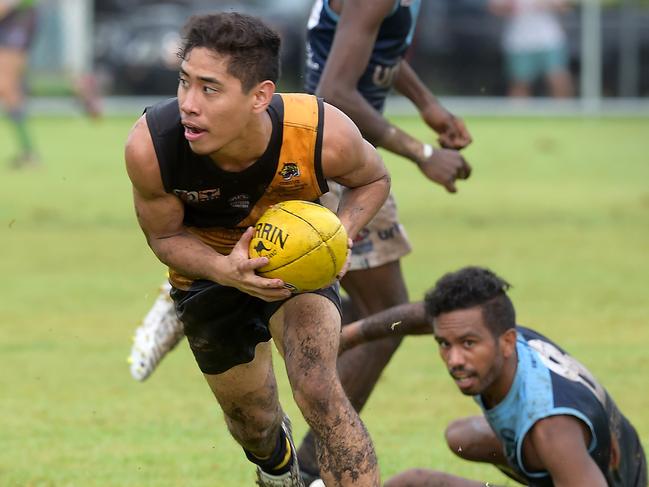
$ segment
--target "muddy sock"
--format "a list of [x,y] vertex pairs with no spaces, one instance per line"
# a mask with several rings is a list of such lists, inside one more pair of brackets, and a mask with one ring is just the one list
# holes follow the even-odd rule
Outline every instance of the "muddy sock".
[[265,458],[260,458],[248,451],[244,449],[247,458],[253,463],[259,466],[263,471],[272,475],[281,475],[289,471],[293,463],[293,459],[294,455],[287,437],[283,428],[279,428],[280,433],[274,450],[271,455]]

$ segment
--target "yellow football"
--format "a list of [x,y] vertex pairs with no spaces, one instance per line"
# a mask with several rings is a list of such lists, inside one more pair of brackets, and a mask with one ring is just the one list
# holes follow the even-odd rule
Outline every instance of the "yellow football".
[[255,225],[255,232],[249,247],[250,258],[265,257],[269,259],[268,264],[258,269],[257,274],[264,277],[282,279],[287,287],[296,293],[317,290],[333,282],[345,263],[348,248],[346,230],[336,215],[328,209],[320,205],[304,201],[292,200],[279,203],[267,209]]

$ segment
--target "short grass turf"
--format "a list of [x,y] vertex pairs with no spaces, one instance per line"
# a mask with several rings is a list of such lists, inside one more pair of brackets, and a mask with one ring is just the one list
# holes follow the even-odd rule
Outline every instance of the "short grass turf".
[[[39,170],[14,171],[0,165],[0,325],[0,486],[234,486],[253,485],[254,470],[225,429],[220,412],[183,342],[162,364],[146,384],[132,380],[125,362],[132,332],[153,301],[165,271],[147,247],[133,215],[130,186],[123,165],[123,144],[134,118],[109,118],[93,123],[77,118],[36,118],[31,121],[44,164]],[[412,163],[384,154],[392,173],[400,214],[415,249],[402,263],[412,299],[419,299],[441,274],[468,264],[487,265],[510,281],[520,323],[537,329],[563,345],[595,373],[636,427],[646,448],[649,444],[649,356],[645,350],[649,341],[649,119],[511,118],[476,118],[467,120],[475,141],[465,154],[475,171],[454,196],[423,179]],[[471,399],[459,394],[441,364],[433,337],[411,337],[406,340],[383,375],[362,416],[374,438],[384,479],[409,467],[425,467],[514,486],[492,468],[456,460],[443,443],[443,430],[449,420],[479,411]],[[292,417],[298,439],[306,428],[291,397],[280,359],[276,363],[283,404]],[[0,162],[8,160],[16,147],[8,124],[0,124]],[[401,118],[394,121],[423,139],[433,137],[416,118]]]

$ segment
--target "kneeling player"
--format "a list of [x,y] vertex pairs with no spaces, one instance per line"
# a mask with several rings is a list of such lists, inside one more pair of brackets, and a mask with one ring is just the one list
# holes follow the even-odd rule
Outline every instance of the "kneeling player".
[[[463,459],[492,463],[514,479],[531,486],[608,486],[647,487],[646,459],[637,432],[622,414],[606,391],[585,367],[550,340],[533,330],[516,325],[514,308],[507,294],[509,284],[487,269],[468,267],[442,277],[422,302],[399,306],[350,325],[343,329],[343,347],[393,334],[433,333],[439,345],[439,352],[451,376],[462,393],[473,397],[483,411],[483,415],[455,420],[446,429],[446,439],[451,450]],[[484,484],[425,469],[413,469],[402,473],[386,482],[385,487],[479,486]]]

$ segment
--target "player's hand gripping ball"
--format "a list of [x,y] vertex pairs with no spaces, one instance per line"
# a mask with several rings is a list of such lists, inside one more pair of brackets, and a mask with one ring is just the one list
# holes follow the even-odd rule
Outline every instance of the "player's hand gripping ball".
[[249,258],[268,257],[269,263],[257,270],[257,275],[268,278],[278,278],[283,280],[287,288],[296,293],[316,290],[331,284],[341,270],[347,258],[348,242],[346,230],[336,215],[328,209],[320,205],[304,201],[291,200],[274,205],[267,210],[256,223],[255,232],[249,247]]

